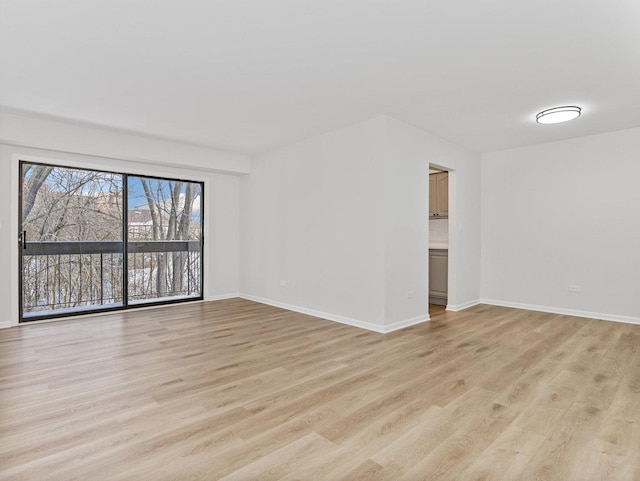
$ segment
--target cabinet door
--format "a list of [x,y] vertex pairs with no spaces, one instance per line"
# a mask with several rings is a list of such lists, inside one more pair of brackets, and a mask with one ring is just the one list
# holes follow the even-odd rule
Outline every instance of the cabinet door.
[[429,261],[429,295],[433,297],[447,298],[448,290],[448,252],[445,250],[430,250]]
[[448,173],[445,172],[441,174],[437,174],[436,183],[437,181],[437,186],[436,190],[437,194],[437,212],[438,216],[448,217]]
[[437,212],[437,183],[436,174],[430,174],[429,177],[429,216],[432,217],[436,216]]

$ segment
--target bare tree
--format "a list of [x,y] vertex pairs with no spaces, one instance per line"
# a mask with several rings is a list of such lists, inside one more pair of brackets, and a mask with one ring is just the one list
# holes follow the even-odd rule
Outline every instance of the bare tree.
[[49,175],[54,168],[50,166],[30,164],[23,164],[23,174],[24,181],[22,205],[22,213],[23,219],[27,219],[34,205],[38,193]]

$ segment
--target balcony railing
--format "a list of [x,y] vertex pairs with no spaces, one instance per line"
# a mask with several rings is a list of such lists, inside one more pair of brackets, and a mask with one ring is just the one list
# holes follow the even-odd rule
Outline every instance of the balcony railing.
[[28,242],[22,252],[22,270],[23,274],[22,293],[24,317],[44,316],[62,311],[89,310],[121,306],[125,303],[123,292],[127,292],[127,303],[134,304],[159,301],[181,297],[201,297],[201,241],[170,241],[128,241],[127,246],[127,274],[125,279],[123,275],[124,263],[124,243],[119,241],[79,242],[68,241],[58,242]]

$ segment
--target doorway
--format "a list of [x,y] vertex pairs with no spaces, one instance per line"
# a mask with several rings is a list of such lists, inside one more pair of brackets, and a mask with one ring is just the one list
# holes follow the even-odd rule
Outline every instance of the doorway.
[[442,312],[450,302],[451,294],[450,266],[451,248],[450,223],[454,206],[450,200],[451,184],[451,178],[455,175],[452,170],[440,165],[429,164],[429,171],[429,261],[428,277],[429,281],[429,298],[430,312]]

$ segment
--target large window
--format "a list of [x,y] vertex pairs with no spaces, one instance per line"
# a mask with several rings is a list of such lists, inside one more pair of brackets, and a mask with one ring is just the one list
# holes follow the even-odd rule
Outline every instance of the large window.
[[21,302],[21,321],[32,320],[97,310],[125,308],[129,306],[202,299],[203,185],[197,182],[64,167],[52,165],[21,162],[20,238]]

